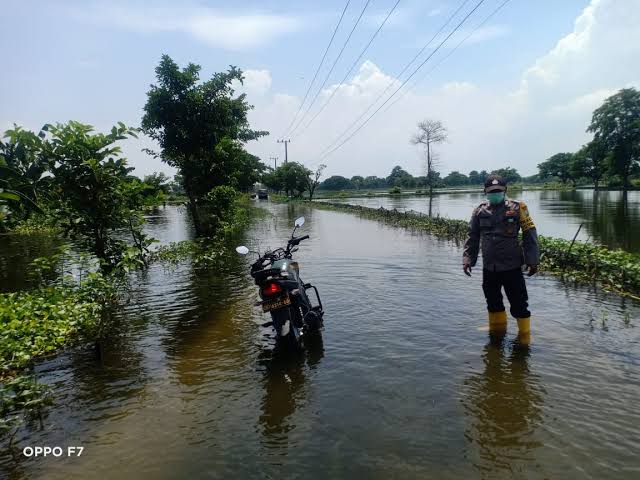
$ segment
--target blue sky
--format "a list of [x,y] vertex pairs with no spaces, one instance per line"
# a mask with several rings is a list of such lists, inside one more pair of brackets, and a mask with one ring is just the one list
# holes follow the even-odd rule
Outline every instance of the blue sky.
[[[441,171],[497,168],[509,164],[528,174],[535,173],[537,163],[559,150],[572,150],[588,139],[584,132],[592,111],[607,94],[640,81],[638,23],[639,0],[513,0],[387,112],[383,110],[345,146],[324,159],[320,154],[370,103],[388,83],[398,84],[397,74],[462,2],[446,0],[402,0],[374,43],[326,109],[302,135],[292,135],[291,158],[312,167],[325,162],[328,174],[386,175],[396,163],[419,175],[423,165],[419,151],[408,142],[417,122],[425,118],[441,118],[450,131],[449,142],[440,149]],[[163,52],[181,64],[191,61],[201,65],[203,78],[232,64],[248,72],[244,90],[255,107],[251,119],[256,128],[269,130],[274,134],[246,147],[267,161],[270,155],[284,156],[276,140],[292,119],[307,88],[345,2],[236,1],[200,2],[55,2],[27,1],[3,1],[3,28],[0,32],[0,51],[4,63],[0,92],[0,128],[8,128],[14,121],[34,130],[44,123],[74,119],[106,129],[119,120],[134,126],[139,123],[148,87],[154,80],[154,68]],[[331,93],[396,0],[372,0],[312,112]],[[367,0],[352,0],[319,78],[323,78]],[[171,169],[139,151],[150,142],[144,141],[122,145],[138,174]],[[451,40],[453,46],[503,0],[487,0]],[[468,11],[477,1],[470,0],[462,11]],[[438,54],[447,55],[447,44]]]

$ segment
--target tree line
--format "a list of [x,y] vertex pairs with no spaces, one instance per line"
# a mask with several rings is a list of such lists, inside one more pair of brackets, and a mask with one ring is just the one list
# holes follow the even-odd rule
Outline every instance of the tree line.
[[518,182],[524,180],[516,170],[510,167],[494,170],[490,172],[473,170],[467,174],[455,170],[442,178],[440,172],[433,170],[430,178],[426,176],[414,176],[399,166],[395,166],[387,177],[369,176],[365,177],[356,175],[350,178],[337,175],[329,177],[322,182],[318,188],[324,190],[347,190],[351,189],[360,190],[383,189],[392,188],[421,189],[467,186],[481,186],[488,175],[493,173],[502,175],[510,182]]

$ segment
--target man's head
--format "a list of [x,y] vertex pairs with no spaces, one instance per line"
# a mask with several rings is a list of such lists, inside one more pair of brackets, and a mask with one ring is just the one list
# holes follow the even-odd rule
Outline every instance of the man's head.
[[499,175],[492,174],[487,177],[485,181],[484,188],[485,193],[488,199],[491,204],[498,204],[504,201],[505,196],[507,188],[507,183],[505,179]]

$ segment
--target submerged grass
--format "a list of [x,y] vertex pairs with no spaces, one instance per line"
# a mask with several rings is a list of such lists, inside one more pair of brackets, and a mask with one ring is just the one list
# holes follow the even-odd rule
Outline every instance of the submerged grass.
[[87,273],[82,280],[77,282],[62,278],[51,284],[43,284],[34,290],[0,294],[0,438],[9,435],[11,444],[17,428],[25,417],[40,416],[42,407],[50,403],[50,389],[45,385],[38,384],[32,369],[35,362],[64,348],[84,341],[95,340],[103,335],[109,319],[108,306],[116,302],[118,295],[117,283],[99,273]]
[[[619,249],[613,250],[600,245],[576,241],[571,247],[571,241],[541,236],[539,240],[541,256],[540,272],[559,275],[572,280],[585,283],[598,284],[606,290],[635,298],[640,300],[640,256]],[[334,202],[307,202],[307,204],[320,209],[352,212],[364,218],[380,220],[390,225],[424,231],[439,237],[449,239],[460,243],[465,241],[469,222],[436,216],[432,217],[422,213],[413,211],[403,212],[382,208],[374,208]]]

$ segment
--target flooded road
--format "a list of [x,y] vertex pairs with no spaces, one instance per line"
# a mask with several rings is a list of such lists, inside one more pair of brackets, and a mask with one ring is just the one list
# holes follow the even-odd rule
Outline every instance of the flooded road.
[[[579,225],[584,224],[577,238],[581,240],[594,242],[614,248],[622,248],[628,251],[640,253],[640,191],[630,191],[625,198],[622,191],[598,191],[582,190],[553,190],[515,191],[509,195],[526,203],[538,228],[539,234],[552,237],[572,239],[578,230]],[[480,191],[473,193],[447,193],[435,195],[430,203],[428,196],[401,196],[361,197],[330,200],[375,208],[382,207],[402,211],[411,210],[443,216],[454,219],[468,220],[474,207],[485,199],[484,195]]]
[[[515,322],[503,342],[491,342],[484,328],[487,319],[478,270],[470,280],[460,272],[460,248],[454,244],[342,213],[265,203],[271,214],[259,220],[238,242],[263,249],[282,245],[298,215],[307,217],[302,233],[312,236],[297,252],[302,278],[318,286],[326,311],[323,337],[298,356],[275,351],[269,330],[259,326],[268,319],[252,305],[258,296],[248,272],[249,259],[233,255],[220,270],[199,268],[185,262],[169,269],[156,264],[138,277],[131,299],[120,316],[122,332],[110,341],[100,362],[91,351],[76,349],[40,366],[41,381],[55,386],[55,404],[49,408],[42,430],[36,423],[18,433],[18,448],[37,445],[84,446],[82,457],[13,460],[4,454],[0,466],[10,479],[261,478],[335,478],[639,478],[640,414],[640,303],[564,283],[554,277],[534,277],[528,280],[533,316],[531,349],[514,348]],[[175,206],[159,211],[151,227],[155,235],[174,240],[191,236],[188,224]]]

